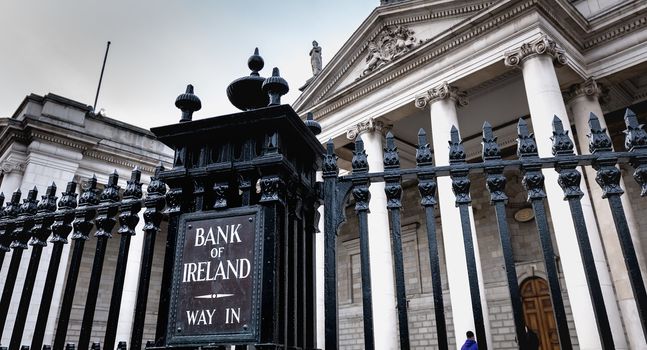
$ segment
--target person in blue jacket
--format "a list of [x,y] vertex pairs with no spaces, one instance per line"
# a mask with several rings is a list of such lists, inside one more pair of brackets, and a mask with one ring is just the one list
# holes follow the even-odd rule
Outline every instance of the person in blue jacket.
[[478,350],[478,346],[475,340],[475,336],[473,332],[471,331],[467,331],[466,334],[467,339],[461,348],[461,350]]

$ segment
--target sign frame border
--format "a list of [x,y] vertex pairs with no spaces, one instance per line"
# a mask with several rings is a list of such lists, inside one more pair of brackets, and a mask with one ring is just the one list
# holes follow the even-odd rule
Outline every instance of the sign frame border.
[[[263,214],[262,206],[256,205],[243,207],[226,209],[219,211],[194,212],[181,214],[179,218],[174,257],[173,271],[167,328],[167,345],[175,347],[196,346],[226,344],[236,344],[257,343],[260,337],[261,305],[263,270],[262,272],[264,231],[262,230]],[[252,264],[254,270],[252,284],[253,288],[251,304],[251,324],[247,330],[217,334],[199,335],[184,335],[176,333],[174,328],[177,321],[177,307],[183,255],[187,226],[191,222],[201,220],[218,219],[245,215],[254,216],[254,260]]]

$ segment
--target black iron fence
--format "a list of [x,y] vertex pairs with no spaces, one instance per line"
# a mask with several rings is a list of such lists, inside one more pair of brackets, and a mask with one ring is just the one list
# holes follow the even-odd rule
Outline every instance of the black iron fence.
[[625,115],[626,152],[613,152],[611,140],[595,115],[591,114],[589,121],[590,130],[589,155],[575,155],[573,143],[557,117],[553,119],[552,157],[539,158],[536,142],[522,118],[518,122],[517,159],[503,159],[491,126],[486,122],[483,127],[482,163],[467,163],[464,148],[457,129],[453,127],[450,132],[449,165],[437,166],[433,164],[433,153],[423,129],[419,132],[415,168],[402,169],[392,133],[387,134],[384,152],[384,172],[369,172],[367,158],[362,139],[356,139],[351,175],[339,176],[333,141],[328,142],[323,164],[325,223],[325,338],[327,350],[339,348],[338,328],[336,246],[337,233],[343,221],[348,198],[352,194],[358,219],[360,250],[364,338],[364,349],[374,349],[373,315],[369,251],[368,212],[370,197],[369,187],[372,182],[384,182],[390,221],[395,277],[400,349],[410,349],[410,341],[401,235],[401,215],[402,179],[417,178],[421,200],[426,216],[426,229],[429,245],[430,265],[438,349],[448,349],[448,343],[435,221],[437,177],[450,177],[457,207],[460,214],[475,329],[480,349],[487,349],[487,344],[476,263],[469,214],[471,173],[484,173],[491,204],[495,210],[513,314],[516,337],[520,349],[524,348],[525,324],[510,235],[505,210],[506,200],[504,170],[515,169],[523,173],[523,184],[535,214],[536,225],[546,270],[561,349],[572,348],[546,213],[543,169],[554,169],[558,174],[558,182],[569,204],[599,333],[604,349],[615,349],[580,201],[584,194],[580,189],[581,176],[578,166],[593,166],[597,172],[596,181],[602,188],[604,196],[609,202],[637,306],[643,332],[647,337],[647,296],[620,196],[624,193],[620,186],[621,173],[616,165],[628,163],[635,167],[634,178],[642,188],[642,196],[647,195],[647,134],[632,111],[628,110]]
[[[135,168],[122,195],[118,186],[118,173],[111,174],[103,190],[98,191],[96,177],[92,178],[77,200],[77,183],[73,181],[68,183],[57,205],[56,184],[49,186],[39,202],[37,188],[30,190],[21,205],[22,193],[18,190],[12,194],[11,199],[0,209],[0,267],[7,252],[12,252],[0,303],[0,337],[3,332],[23,253],[31,247],[31,253],[8,349],[74,349],[77,344],[65,344],[85,244],[94,230],[96,248],[85,303],[78,345],[79,349],[100,349],[99,343],[90,344],[90,340],[107,244],[117,223],[120,242],[103,348],[114,349],[125,276],[131,238],[139,221],[139,213],[144,206],[144,242],[130,348],[137,349],[141,347],[153,256],[154,241],[163,217],[162,211],[165,206],[166,185],[158,175],[164,170],[160,163],[148,186],[146,198],[142,199],[141,171]],[[33,335],[30,347],[21,343],[42,252],[50,244],[51,254]],[[42,345],[57,276],[68,272],[53,345]],[[63,246],[69,243],[68,236],[73,244],[69,266],[60,267]],[[126,349],[126,341],[120,341],[117,348]],[[0,202],[4,202],[4,195],[0,193]]]
[[[383,172],[370,173],[362,141],[356,140],[351,175],[339,176],[333,144],[329,141],[323,161],[323,199],[325,210],[325,324],[327,349],[339,349],[336,262],[336,233],[343,220],[347,199],[352,193],[359,222],[365,349],[374,349],[368,242],[367,216],[371,182],[385,182],[395,268],[400,348],[410,348],[402,249],[400,215],[403,179],[416,178],[426,219],[438,349],[448,349],[446,318],[443,302],[435,221],[437,177],[450,177],[460,214],[476,331],[481,349],[486,349],[485,330],[469,215],[471,173],[483,172],[495,211],[504,259],[517,339],[524,340],[524,320],[505,210],[506,201],[504,169],[517,169],[523,173],[523,183],[534,211],[545,264],[561,349],[572,349],[544,203],[545,198],[543,169],[550,168],[559,173],[559,184],[570,207],[601,340],[605,349],[613,349],[613,342],[582,211],[579,166],[593,166],[597,171],[596,179],[609,203],[636,301],[643,331],[647,336],[647,296],[621,201],[620,171],[615,165],[628,163],[635,168],[634,177],[642,189],[642,196],[647,195],[647,134],[631,111],[626,111],[626,152],[613,152],[611,140],[593,114],[590,119],[590,155],[574,155],[573,144],[557,117],[553,122],[553,157],[539,158],[535,141],[523,118],[518,125],[518,159],[502,159],[490,124],[483,126],[483,162],[468,163],[457,129],[452,129],[448,165],[436,166],[424,130],[419,131],[415,168],[401,169],[393,135],[387,134]],[[57,203],[56,185],[52,184],[38,201],[38,189],[31,190],[20,204],[22,192],[16,191],[0,212],[0,267],[7,251],[13,251],[0,301],[0,333],[4,329],[23,253],[32,249],[9,344],[10,349],[50,349],[43,341],[56,279],[59,274],[67,275],[52,348],[57,349],[113,349],[115,344],[120,308],[131,238],[139,221],[139,212],[144,208],[144,240],[133,326],[128,348],[141,349],[156,235],[165,214],[171,214],[171,225],[177,226],[177,214],[191,203],[189,212],[229,207],[228,200],[237,200],[234,206],[265,202],[283,198],[274,177],[259,174],[247,165],[252,161],[262,163],[279,153],[277,145],[284,147],[275,134],[245,140],[237,152],[235,142],[217,146],[222,154],[239,153],[244,156],[232,163],[231,157],[212,156],[214,164],[227,163],[227,169],[236,168],[240,178],[213,179],[206,174],[193,171],[189,182],[185,166],[194,170],[210,169],[207,154],[217,154],[204,147],[192,150],[177,146],[174,170],[166,172],[160,164],[148,186],[146,198],[142,198],[141,172],[135,168],[122,195],[118,185],[118,175],[114,172],[101,192],[94,177],[77,199],[77,182],[69,182]],[[294,208],[294,216],[280,214],[289,223],[280,229],[288,239],[267,251],[288,252],[274,274],[291,288],[282,287],[272,302],[276,311],[268,314],[279,315],[280,322],[268,322],[268,334],[295,348],[314,348],[314,324],[303,320],[314,320],[314,285],[308,273],[314,273],[314,267],[290,252],[297,250],[315,254],[311,232],[315,222],[300,218],[298,213],[306,209],[287,195],[288,208]],[[121,239],[103,344],[90,342],[107,244],[116,226]],[[78,344],[65,344],[84,248],[93,231],[96,245]],[[51,253],[33,337],[29,346],[21,343],[42,252],[47,246]],[[168,292],[162,292],[157,334],[165,334],[168,314]],[[61,267],[62,251],[70,238],[73,246],[69,266]],[[169,286],[173,261],[166,258],[162,287]],[[168,236],[166,255],[175,248],[174,237]],[[257,179],[260,185],[261,195],[252,187]],[[127,343],[119,338],[118,348],[126,349]],[[167,194],[163,178],[168,179],[171,189]],[[177,166],[184,169],[181,176],[174,173]],[[159,344],[150,343],[148,347],[159,348]],[[308,177],[304,181],[311,183],[314,177]]]

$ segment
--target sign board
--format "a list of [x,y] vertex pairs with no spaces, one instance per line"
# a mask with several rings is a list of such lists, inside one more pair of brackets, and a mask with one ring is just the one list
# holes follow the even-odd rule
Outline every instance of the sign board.
[[247,342],[254,342],[257,338],[260,314],[259,309],[262,243],[260,227],[260,209],[254,206],[223,211],[185,214],[180,215],[171,296],[171,309],[168,326],[168,343],[182,345]]

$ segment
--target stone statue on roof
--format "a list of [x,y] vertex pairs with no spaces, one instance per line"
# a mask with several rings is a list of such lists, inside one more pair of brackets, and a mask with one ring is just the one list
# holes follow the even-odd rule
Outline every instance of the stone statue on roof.
[[313,41],[312,44],[312,49],[311,49],[309,54],[311,58],[311,64],[313,73],[313,77],[319,75],[322,70],[322,68],[321,47],[319,46],[317,41]]

